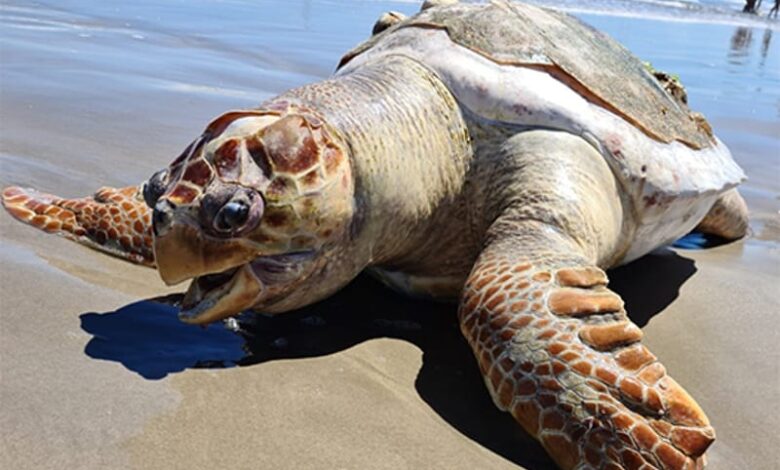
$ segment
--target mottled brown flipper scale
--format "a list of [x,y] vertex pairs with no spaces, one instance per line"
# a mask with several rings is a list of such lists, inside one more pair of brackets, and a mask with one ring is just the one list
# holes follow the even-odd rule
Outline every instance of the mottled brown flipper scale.
[[144,202],[142,195],[142,186],[131,186],[119,189],[104,187],[100,189],[91,197],[72,199],[65,199],[33,190],[16,187],[5,188],[2,194],[2,202],[7,211],[18,220],[38,228],[48,233],[55,233],[94,249],[139,264],[154,267],[154,257],[152,248],[151,211]]
[[550,232],[539,229],[537,240],[546,240],[537,246],[505,240],[491,243],[479,258],[465,287],[459,315],[463,332],[473,349],[495,402],[502,409],[510,412],[521,425],[541,442],[561,468],[636,469],[698,469],[704,466],[704,453],[715,437],[707,418],[693,399],[670,377],[655,356],[640,343],[642,331],[628,319],[619,296],[606,288],[607,278],[604,272],[575,255],[571,244],[551,242]]

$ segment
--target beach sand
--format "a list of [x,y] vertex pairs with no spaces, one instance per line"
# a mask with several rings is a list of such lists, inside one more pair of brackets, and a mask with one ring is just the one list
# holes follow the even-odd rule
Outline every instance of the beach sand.
[[[456,328],[454,306],[407,300],[363,277],[326,302],[277,318],[260,317],[238,335],[218,325],[203,329],[177,323],[174,309],[142,300],[182,290],[164,286],[153,270],[131,265],[21,225],[0,210],[0,469],[172,468],[354,468],[377,469],[430,468],[553,468],[544,451],[491,403],[468,347]],[[0,185],[30,186],[69,197],[84,195],[102,185],[123,186],[140,182],[177,155],[211,118],[228,109],[252,106],[282,90],[328,76],[341,54],[367,35],[377,14],[389,9],[413,12],[415,5],[392,2],[192,2],[159,6],[143,1],[120,6],[84,1],[58,7],[6,1],[0,24]],[[745,240],[706,250],[665,249],[611,272],[614,289],[623,295],[632,318],[644,328],[646,344],[706,410],[719,436],[708,454],[711,469],[775,469],[780,463],[778,446],[780,375],[778,312],[780,308],[780,57],[771,37],[778,25],[709,11],[688,21],[669,16],[632,18],[630,12],[580,13],[583,18],[622,41],[657,68],[679,73],[689,92],[693,107],[705,113],[751,179],[742,187],[751,209],[752,235]]]

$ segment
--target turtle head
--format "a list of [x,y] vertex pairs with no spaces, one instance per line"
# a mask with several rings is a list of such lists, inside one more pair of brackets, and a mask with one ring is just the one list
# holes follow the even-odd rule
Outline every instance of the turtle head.
[[278,104],[270,109],[230,112],[218,118],[167,168],[154,174],[143,188],[146,202],[153,210],[154,249],[157,266],[162,279],[169,285],[192,280],[182,303],[180,319],[192,323],[209,323],[254,307],[272,312],[280,304],[289,309],[318,300],[319,289],[311,288],[348,236],[354,210],[353,179],[346,150],[336,132],[309,110]]

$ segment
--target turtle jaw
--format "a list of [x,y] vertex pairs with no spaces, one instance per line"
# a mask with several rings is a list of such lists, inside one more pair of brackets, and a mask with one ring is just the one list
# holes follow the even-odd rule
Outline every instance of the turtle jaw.
[[197,277],[193,279],[184,297],[178,317],[183,322],[193,324],[208,324],[235,315],[255,305],[264,290],[264,286],[254,274],[250,263],[237,267],[221,273]]
[[228,270],[252,261],[260,254],[258,248],[241,239],[231,238],[222,240],[211,237],[204,237],[201,231],[197,226],[184,223],[173,224],[164,234],[156,234],[154,238],[154,253],[159,275],[167,285],[173,285],[198,276],[223,273]]
[[314,250],[280,255],[259,257],[252,261],[216,274],[211,274],[197,277],[192,280],[181,304],[179,319],[185,323],[196,324],[207,324],[238,314],[243,311],[280,298],[292,292],[295,285],[306,278],[312,267],[316,253]]

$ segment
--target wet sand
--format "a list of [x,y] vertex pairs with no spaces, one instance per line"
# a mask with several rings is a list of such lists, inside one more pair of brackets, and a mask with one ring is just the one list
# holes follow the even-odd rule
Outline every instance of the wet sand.
[[[553,468],[542,450],[491,404],[467,345],[459,336],[452,306],[403,299],[364,277],[328,301],[277,319],[260,318],[238,335],[216,325],[204,330],[176,323],[173,309],[141,300],[180,290],[165,287],[153,271],[120,262],[14,222],[0,211],[0,468],[526,468],[535,470]],[[121,6],[74,2],[68,8],[16,2],[4,4],[0,27],[0,185],[21,184],[66,196],[81,196],[102,185],[123,186],[141,181],[180,152],[211,118],[227,109],[251,106],[280,91],[327,76],[342,53],[367,35],[377,14],[388,9],[412,12],[415,6],[401,2],[305,2],[229,3],[190,2],[185,7],[138,2]],[[614,287],[625,297],[631,317],[644,329],[646,343],[706,410],[719,435],[708,455],[712,469],[773,469],[780,465],[777,437],[780,415],[773,410],[780,397],[779,311],[780,301],[780,61],[777,24],[710,12],[691,22],[628,18],[627,12],[579,15],[616,37],[657,68],[680,73],[694,108],[703,111],[750,177],[743,190],[751,209],[753,236],[743,241],[706,250],[666,249],[611,272]]]

